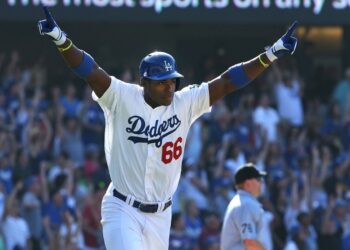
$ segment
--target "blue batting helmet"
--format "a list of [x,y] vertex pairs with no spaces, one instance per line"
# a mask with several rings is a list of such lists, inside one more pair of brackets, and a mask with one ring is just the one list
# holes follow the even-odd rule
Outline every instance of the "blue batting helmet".
[[139,68],[140,77],[153,80],[164,80],[174,78],[176,78],[176,89],[180,88],[179,87],[179,78],[183,78],[183,75],[176,71],[176,63],[174,58],[170,54],[163,52],[156,51],[149,54],[141,60]]

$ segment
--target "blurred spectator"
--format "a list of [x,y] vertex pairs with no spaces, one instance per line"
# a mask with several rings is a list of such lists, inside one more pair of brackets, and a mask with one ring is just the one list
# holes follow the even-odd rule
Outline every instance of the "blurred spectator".
[[346,214],[347,205],[345,201],[342,199],[338,199],[336,202],[333,213],[334,213],[334,219],[337,224],[341,226],[343,233],[341,237],[343,247],[344,245],[345,247],[345,249],[350,246],[350,245],[348,245],[344,244],[349,236],[350,225],[349,222],[349,215]]
[[270,102],[269,97],[266,93],[263,93],[260,97],[259,105],[256,108],[253,113],[253,120],[256,125],[257,125],[258,129],[262,135],[266,133],[267,134],[267,138],[269,142],[276,142],[278,137],[278,132],[279,116],[277,112],[270,106]]
[[271,198],[275,208],[274,218],[271,227],[272,232],[273,248],[276,249],[283,249],[287,244],[287,239],[288,235],[287,228],[284,222],[285,212],[288,199],[286,192],[285,194],[285,189],[281,186],[276,185],[277,183],[274,184],[277,186],[273,186],[268,189],[272,191]]
[[329,140],[328,135],[329,137],[333,135],[337,136],[341,136],[340,134],[344,126],[343,119],[341,112],[341,109],[339,103],[330,103],[328,113],[323,123],[321,129],[321,133],[326,137],[324,138]]
[[199,245],[200,249],[205,249],[205,248],[209,243],[214,242],[219,242],[220,238],[221,226],[221,220],[218,214],[214,212],[210,212],[204,216],[204,225],[202,229],[201,233],[199,237]]
[[29,244],[30,232],[27,223],[20,215],[20,204],[17,198],[18,193],[23,187],[23,182],[18,182],[14,188],[13,191],[6,201],[6,205],[4,215],[2,222],[2,231],[4,235],[7,250],[24,250]]
[[184,157],[184,159],[191,158],[193,159],[195,165],[198,165],[200,159],[203,146],[203,124],[202,117],[201,117],[195,121],[192,125],[188,134],[188,136],[186,142]]
[[101,219],[101,212],[100,214],[101,206],[101,202],[104,194],[106,190],[106,184],[103,182],[96,182],[93,189],[93,193],[92,193],[86,197],[85,205],[83,209],[83,225],[82,229],[84,237],[84,244],[86,250],[99,250],[104,246],[102,236],[102,229],[100,221]]
[[[9,123],[8,123],[4,121],[6,127],[2,129],[0,127],[0,155],[10,155],[13,153],[15,153],[16,147],[17,145],[15,135],[14,135],[12,130],[8,127]],[[1,120],[1,114],[0,117],[0,126],[2,121]]]
[[325,191],[326,191],[329,196],[334,197],[342,198],[346,189],[348,189],[349,185],[347,182],[350,168],[350,158],[348,154],[344,154],[335,161],[332,163],[334,163],[332,171],[325,179],[324,183],[323,183]]
[[211,144],[216,143],[221,143],[223,137],[226,133],[230,131],[231,126],[230,128],[231,115],[228,109],[223,100],[219,100],[215,105],[213,110],[211,113],[212,118],[209,122],[209,129],[210,137],[207,138]]
[[62,118],[62,117],[65,113],[65,109],[62,105],[60,101],[61,93],[61,88],[58,86],[51,86],[48,91],[49,91],[48,98],[48,105],[46,110],[47,114],[55,129],[56,131],[56,127]]
[[277,67],[277,65],[273,64],[272,68],[276,78],[275,81],[275,92],[278,112],[281,118],[292,124],[294,126],[299,126],[303,125],[304,121],[304,114],[302,103],[302,93],[301,84],[300,80],[295,77],[291,71],[285,70],[282,73]]
[[272,204],[266,196],[262,196],[264,197],[261,197],[260,201],[263,206],[264,211],[262,217],[262,228],[259,233],[258,237],[259,243],[260,241],[265,248],[265,250],[272,250],[274,249],[273,244],[272,233],[273,235],[272,228],[272,224],[274,219],[274,215],[272,211],[268,210],[273,210],[273,206]]
[[213,240],[209,240],[208,239],[207,244],[205,248],[205,250],[220,250],[220,243],[218,239],[211,239]]
[[38,250],[42,249],[41,242],[41,238],[43,234],[43,227],[42,223],[37,223],[42,221],[41,206],[41,186],[39,180],[39,178],[35,176],[32,176],[25,179],[25,183],[24,183],[26,191],[23,196],[22,201],[23,218],[25,219],[28,225],[30,234],[30,238],[32,249]]
[[75,250],[79,250],[83,248],[84,247],[83,242],[83,236],[81,230],[81,216],[79,211],[75,212],[72,211],[72,210],[68,210],[64,212],[63,217],[64,223],[61,224],[59,231],[60,243],[59,241],[60,247],[60,249]]
[[64,219],[64,215],[67,210],[67,207],[64,200],[63,194],[59,187],[53,187],[49,195],[49,189],[46,176],[47,167],[47,163],[42,162],[40,169],[40,177],[42,182],[43,216],[43,224],[48,242],[49,248],[53,250],[57,250],[60,249],[60,245],[61,241],[59,231]]
[[64,109],[64,113],[66,117],[72,118],[74,117],[76,118],[80,116],[81,108],[81,103],[76,96],[76,89],[75,87],[71,82],[67,83],[65,93],[64,95],[60,97],[60,102]]
[[96,148],[101,150],[102,149],[104,134],[104,115],[100,107],[97,102],[93,101],[91,94],[91,89],[87,87],[85,91],[84,99],[82,105],[81,118],[82,116],[82,140],[84,144],[87,148],[90,147]]
[[329,147],[323,144],[320,148],[314,145],[311,150],[312,152],[312,164],[311,183],[310,181],[311,187],[310,194],[312,203],[312,207],[315,209],[320,208],[318,207],[324,208],[328,205],[327,202],[327,194],[323,188],[323,184],[328,173],[331,165],[331,153]]
[[85,153],[85,159],[83,164],[84,174],[85,175],[87,179],[92,180],[97,171],[100,169],[100,164],[99,162],[100,158],[99,149],[92,145],[90,145],[87,149]]
[[253,148],[254,148],[254,144],[258,144],[255,142],[254,133],[254,126],[251,120],[251,115],[247,116],[248,115],[244,115],[248,112],[250,115],[251,113],[246,110],[238,110],[232,113],[232,133],[229,132],[224,135],[224,139],[228,136],[235,140],[236,144],[238,144],[240,148],[243,152],[247,152]]
[[12,175],[13,177],[13,166],[11,166],[10,159],[8,153],[2,153],[0,156],[0,181],[3,186],[6,193],[6,194],[10,194],[12,190],[13,186]]
[[202,221],[200,216],[200,212],[195,201],[193,200],[186,200],[185,205],[185,212],[184,217],[186,232],[191,241],[191,246],[196,246],[198,243],[198,239],[202,229]]
[[181,182],[180,187],[180,191],[179,191],[184,199],[191,199],[195,201],[199,209],[203,211],[207,210],[209,206],[207,195],[208,189],[208,185],[207,181],[206,172],[201,169],[197,169],[193,164],[195,163],[191,160],[193,159],[189,159],[184,162],[183,167],[184,175],[180,182]]
[[231,172],[234,176],[234,174],[239,167],[246,163],[244,152],[241,150],[240,145],[237,141],[233,140],[231,140],[231,141],[227,148],[223,148],[224,153],[226,149],[226,159],[224,165],[226,168],[230,169]]
[[285,176],[287,170],[286,169],[286,164],[285,159],[284,159],[282,154],[282,150],[277,143],[272,143],[268,145],[267,154],[266,152],[265,167],[267,172],[269,173],[268,178],[272,181],[277,181],[281,179]]
[[[222,156],[218,157],[219,152],[217,152],[219,147],[215,144],[209,144],[204,146],[198,166],[206,172],[206,176],[208,179],[208,183],[212,183],[213,179],[219,177],[217,176],[221,174],[220,173],[216,173],[218,170],[220,164],[220,166],[224,163],[219,163],[219,159],[217,158],[222,158],[224,157],[223,153],[219,154]],[[220,159],[221,162],[225,159]]]
[[344,115],[346,111],[350,104],[350,68],[347,68],[345,71],[344,75],[344,79],[337,83],[335,89],[333,90],[332,99],[336,101],[339,104],[341,113]]
[[[62,118],[58,125],[57,130],[55,141],[56,141],[57,152],[62,152],[62,151],[66,152],[71,160],[78,166],[82,166],[84,159],[84,146],[82,141],[81,128],[81,124],[79,120],[75,117],[71,117],[67,116],[67,117]],[[64,122],[61,121],[64,120]]]
[[284,219],[286,227],[288,232],[292,233],[293,229],[299,225],[298,220],[298,215],[302,212],[307,213],[311,211],[311,205],[309,193],[309,182],[308,178],[304,172],[300,180],[296,175],[292,177],[290,200],[287,206],[285,215]]
[[233,185],[233,181],[229,177],[232,177],[231,173],[229,169],[225,168],[225,170],[223,176],[227,176],[228,178],[221,178],[216,186],[215,194],[214,199],[214,207],[213,207],[215,210],[220,216],[222,218],[224,217],[226,209],[231,200],[235,194],[235,193],[232,189]]
[[[219,214],[221,205],[223,200],[226,204],[226,197],[222,197],[223,199],[222,201],[221,198],[215,199],[216,195],[221,196],[220,191],[225,191],[220,188],[224,188],[229,187],[232,192],[232,187],[234,187],[229,185],[233,183],[233,174],[231,170],[227,164],[226,166],[227,151],[231,143],[231,135],[226,135],[223,140],[221,147],[217,149],[213,147],[208,151],[212,154],[211,158],[213,158],[211,163],[212,167],[210,176],[209,180],[210,184],[210,191],[214,198],[214,202],[220,202],[221,204],[214,204],[219,206],[217,207]],[[225,196],[225,192],[221,194]],[[215,150],[218,152],[211,152]]]
[[345,210],[344,217],[345,217],[342,223],[343,223],[344,232],[343,235],[342,241],[343,245],[343,249],[346,249],[346,247],[350,246],[350,200],[349,198],[344,202],[346,202],[345,206]]
[[316,250],[318,249],[317,242],[317,237],[315,229],[311,223],[311,218],[310,214],[304,212],[300,212],[297,218],[298,220],[298,225],[297,227],[293,229],[295,236],[296,241],[299,248],[299,249],[312,250]]
[[24,147],[28,149],[29,157],[29,165],[32,170],[32,174],[37,175],[39,174],[39,170],[40,162],[48,159],[49,151],[49,146],[51,142],[52,138],[52,127],[45,113],[36,114],[33,111],[30,115],[28,122],[24,130],[25,136],[24,142]]
[[343,229],[341,225],[336,222],[332,216],[332,214],[336,201],[334,198],[331,198],[329,203],[322,217],[322,222],[319,234],[318,241],[319,250],[323,250],[336,249],[342,250],[342,243],[341,238],[343,233]]
[[189,236],[187,234],[185,227],[185,223],[183,217],[181,213],[176,213],[172,215],[172,219],[170,233],[169,246],[169,250],[190,250],[191,248],[191,240]]
[[54,181],[58,175],[63,174],[67,174],[69,170],[69,168],[72,168],[74,164],[73,163],[70,159],[68,154],[64,151],[62,151],[57,158],[57,160],[53,162],[53,164],[50,168],[49,172],[48,173],[48,181],[50,182],[54,182]]
[[13,174],[12,179],[15,183],[18,181],[22,180],[22,181],[27,179],[28,177],[32,176],[32,169],[29,164],[29,159],[28,152],[27,152],[23,149],[19,149],[21,150],[18,150],[16,155],[14,168],[13,169]]

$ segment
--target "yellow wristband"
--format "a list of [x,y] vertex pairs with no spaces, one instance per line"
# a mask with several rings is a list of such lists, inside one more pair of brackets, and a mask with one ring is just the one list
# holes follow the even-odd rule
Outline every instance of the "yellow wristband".
[[69,40],[69,45],[67,47],[63,48],[57,47],[58,49],[61,53],[65,51],[66,51],[71,48],[73,44],[71,40]]
[[261,57],[261,55],[258,56],[259,61],[264,68],[270,67],[269,66],[269,64],[264,63]]

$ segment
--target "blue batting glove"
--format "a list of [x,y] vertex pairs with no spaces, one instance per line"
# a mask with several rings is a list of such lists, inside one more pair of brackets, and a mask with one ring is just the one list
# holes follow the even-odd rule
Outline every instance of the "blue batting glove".
[[39,33],[42,35],[48,35],[53,41],[57,46],[64,44],[67,38],[65,33],[59,28],[48,9],[45,5],[43,9],[47,18],[38,22]]
[[296,48],[297,44],[297,38],[292,36],[299,22],[295,21],[294,21],[285,34],[267,50],[266,53],[267,56],[271,62],[288,54],[292,55],[294,52]]

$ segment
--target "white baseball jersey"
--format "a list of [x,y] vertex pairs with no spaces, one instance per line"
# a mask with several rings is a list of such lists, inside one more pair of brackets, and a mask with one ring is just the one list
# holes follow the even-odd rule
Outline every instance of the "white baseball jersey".
[[113,186],[116,190],[125,195],[131,195],[138,201],[147,203],[152,202],[163,202],[168,200],[176,190],[180,176],[185,143],[188,131],[192,123],[202,114],[210,111],[208,84],[194,85],[189,86],[179,91],[175,92],[173,102],[168,106],[161,106],[154,108],[148,105],[144,99],[143,87],[127,83],[112,77],[111,85],[100,99],[93,92],[93,97],[103,109],[106,123],[105,134],[105,154]]

